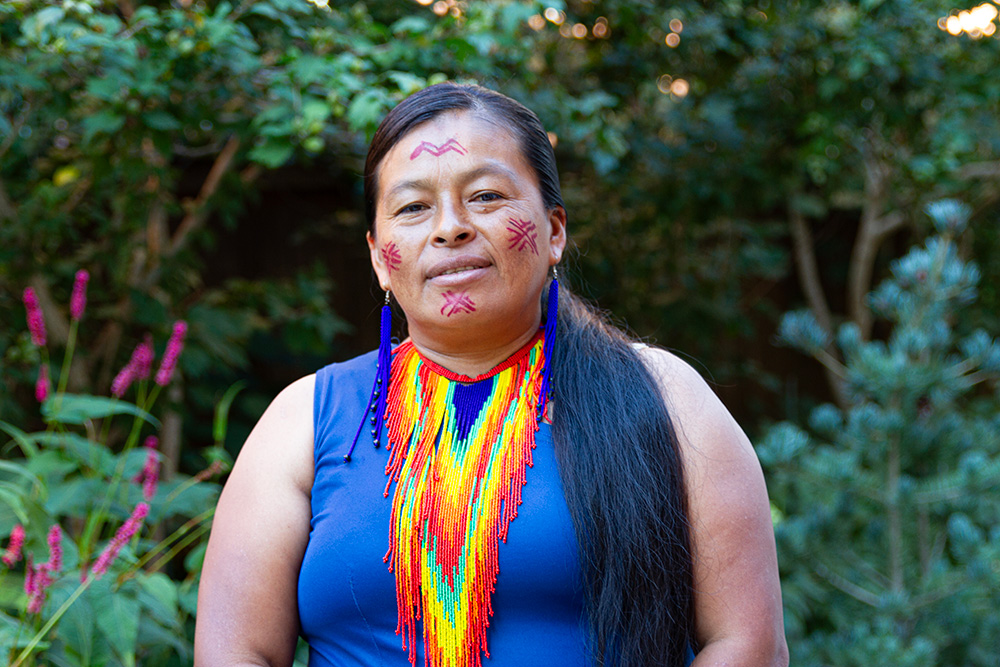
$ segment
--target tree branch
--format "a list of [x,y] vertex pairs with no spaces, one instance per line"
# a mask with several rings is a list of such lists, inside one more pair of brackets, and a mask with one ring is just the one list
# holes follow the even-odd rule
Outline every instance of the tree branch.
[[[833,337],[832,315],[820,280],[818,265],[815,252],[815,244],[808,224],[803,214],[790,202],[788,207],[789,225],[794,244],[794,253],[799,281],[807,302],[820,327],[825,331],[832,341]],[[823,365],[827,381],[838,405],[843,408],[847,406],[846,391],[844,385],[844,379],[837,367],[841,365],[832,342],[825,350],[824,359],[820,359]]]
[[851,255],[848,272],[847,301],[848,316],[859,328],[863,341],[870,338],[873,321],[872,315],[866,303],[866,296],[871,288],[875,262],[879,248],[886,236],[900,227],[905,221],[905,217],[898,211],[883,215],[888,199],[889,168],[876,157],[873,149],[869,146],[864,155],[865,175],[864,201],[859,229]]
[[993,178],[1000,177],[1000,161],[996,162],[981,162],[968,164],[959,169],[959,177],[964,179],[981,178]]
[[804,216],[793,205],[789,205],[789,222],[791,234],[794,242],[794,254],[799,278],[799,282],[811,311],[819,324],[828,335],[833,336],[831,312],[821,284],[812,235]]
[[188,211],[177,230],[165,255],[167,257],[172,257],[185,245],[191,233],[203,224],[208,214],[207,201],[216,191],[223,176],[229,169],[240,145],[240,140],[234,135],[227,142],[217,157],[195,201],[190,204]]

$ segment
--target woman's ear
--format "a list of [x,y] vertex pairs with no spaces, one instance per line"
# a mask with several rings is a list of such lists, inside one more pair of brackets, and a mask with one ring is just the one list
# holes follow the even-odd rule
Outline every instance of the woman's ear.
[[562,206],[557,206],[548,211],[548,220],[550,227],[549,250],[549,266],[557,265],[560,261],[567,242],[567,218],[565,210]]
[[369,248],[372,266],[377,276],[382,290],[387,291],[391,290],[391,283],[389,277],[389,272],[386,266],[381,252],[371,231],[366,234],[366,238]]

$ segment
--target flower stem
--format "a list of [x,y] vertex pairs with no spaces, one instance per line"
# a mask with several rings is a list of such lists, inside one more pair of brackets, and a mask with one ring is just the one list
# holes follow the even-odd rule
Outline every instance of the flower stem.
[[77,588],[57,610],[44,626],[37,632],[10,667],[19,667],[30,655],[41,640],[61,618],[69,608],[89,586],[94,578],[92,574],[83,582]]
[[72,359],[74,354],[79,322],[75,319],[71,324],[67,343],[62,364],[58,383],[57,396],[62,396],[67,386],[70,372]]

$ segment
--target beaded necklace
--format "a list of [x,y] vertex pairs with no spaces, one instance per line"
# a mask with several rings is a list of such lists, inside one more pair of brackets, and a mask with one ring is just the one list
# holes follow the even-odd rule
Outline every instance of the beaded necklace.
[[394,482],[389,545],[385,559],[395,574],[398,615],[397,629],[412,665],[416,663],[416,620],[422,620],[425,663],[428,667],[481,667],[481,653],[489,657],[486,634],[492,612],[491,599],[498,573],[498,545],[506,539],[510,523],[517,514],[526,468],[531,466],[539,415],[543,411],[544,337],[542,332],[500,366],[474,378],[453,373],[421,357],[410,341],[394,350],[384,415],[391,455],[387,464],[386,498]]

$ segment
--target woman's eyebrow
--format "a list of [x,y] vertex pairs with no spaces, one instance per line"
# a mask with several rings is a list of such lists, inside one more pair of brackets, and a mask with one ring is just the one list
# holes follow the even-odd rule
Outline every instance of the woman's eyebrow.
[[517,180],[517,176],[514,171],[501,164],[495,163],[491,163],[476,168],[462,174],[461,178],[463,182],[470,182],[483,176],[499,176],[507,178],[511,180]]
[[388,198],[398,194],[403,191],[408,190],[427,190],[431,188],[429,179],[417,179],[415,180],[408,180],[400,182],[395,185],[388,190],[385,196]]
[[[503,165],[496,163],[490,163],[462,172],[458,176],[459,182],[465,184],[485,176],[499,176],[514,181],[518,180],[515,172]],[[384,195],[389,198],[408,190],[428,190],[433,189],[431,179],[413,179],[399,182],[391,187]]]

